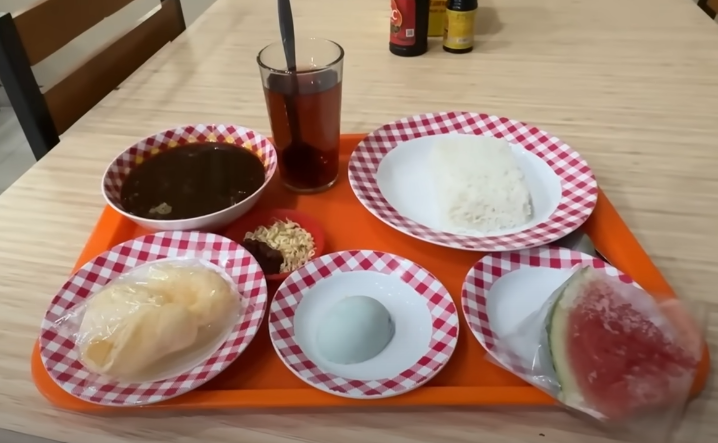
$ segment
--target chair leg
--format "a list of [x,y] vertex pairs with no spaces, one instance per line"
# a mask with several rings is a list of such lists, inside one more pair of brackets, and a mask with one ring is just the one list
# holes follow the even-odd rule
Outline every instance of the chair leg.
[[33,74],[28,58],[18,34],[11,14],[7,13],[0,16],[0,79],[36,159],[40,159],[59,143],[59,136],[56,130],[46,102]]

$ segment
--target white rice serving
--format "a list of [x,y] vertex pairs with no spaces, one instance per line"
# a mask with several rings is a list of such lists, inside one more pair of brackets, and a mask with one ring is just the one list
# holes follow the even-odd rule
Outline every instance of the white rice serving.
[[532,209],[531,196],[522,172],[512,152],[511,146],[503,139],[481,136],[459,136],[453,137],[440,137],[432,148],[430,159],[438,206],[443,230],[450,232],[469,234],[477,231],[483,233],[514,228],[529,222],[532,217]]

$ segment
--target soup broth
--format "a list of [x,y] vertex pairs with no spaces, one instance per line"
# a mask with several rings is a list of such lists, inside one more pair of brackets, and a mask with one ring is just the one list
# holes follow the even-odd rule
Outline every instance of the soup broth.
[[149,219],[166,220],[187,219],[207,215],[227,208],[241,202],[253,194],[263,185],[265,178],[264,166],[259,158],[250,150],[233,145],[218,143],[196,143],[173,148],[151,157],[133,168],[126,177],[121,189],[121,203],[124,210],[136,216]]

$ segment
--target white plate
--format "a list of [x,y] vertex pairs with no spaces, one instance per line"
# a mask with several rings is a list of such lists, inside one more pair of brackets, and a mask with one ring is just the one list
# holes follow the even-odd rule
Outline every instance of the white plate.
[[[456,345],[458,334],[458,314],[450,295],[440,282],[419,265],[396,255],[376,251],[354,250],[333,253],[319,257],[290,275],[279,288],[270,307],[270,335],[277,354],[287,367],[305,382],[325,392],[344,397],[362,399],[389,397],[405,393],[421,386],[438,373],[448,361]],[[392,340],[380,354],[368,361],[351,365],[334,364],[321,357],[315,342],[317,331],[328,310],[343,298],[356,295],[371,296],[387,307],[395,326],[395,334]]]
[[[482,251],[500,251],[524,249],[548,244],[576,230],[591,214],[597,201],[598,189],[595,179],[587,163],[569,146],[541,130],[513,120],[489,115],[460,112],[447,112],[432,114],[418,115],[390,123],[367,135],[352,154],[349,165],[349,180],[355,195],[367,209],[381,220],[401,232],[427,242],[459,249]],[[534,214],[530,222],[516,228],[489,232],[447,232],[441,227],[435,192],[431,177],[430,152],[438,137],[471,137],[485,136],[505,139],[511,146],[513,154],[524,174],[532,199]]]

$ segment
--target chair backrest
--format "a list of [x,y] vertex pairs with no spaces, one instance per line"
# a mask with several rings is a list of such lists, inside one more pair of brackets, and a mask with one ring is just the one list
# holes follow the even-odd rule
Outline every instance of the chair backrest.
[[62,48],[74,39],[135,0],[43,0],[21,13],[0,15],[0,79],[36,158],[40,158],[59,142],[59,136],[126,79],[160,49],[186,30],[180,0],[158,0],[158,6],[131,29],[94,53],[55,84],[41,91],[31,68]]

